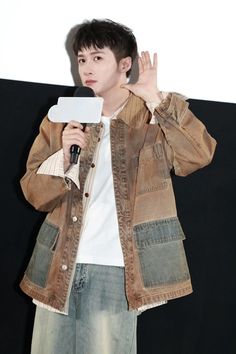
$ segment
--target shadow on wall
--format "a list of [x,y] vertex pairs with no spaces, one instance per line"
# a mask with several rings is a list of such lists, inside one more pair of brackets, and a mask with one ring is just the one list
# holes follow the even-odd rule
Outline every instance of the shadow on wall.
[[[77,26],[72,27],[68,34],[66,38],[65,45],[66,50],[70,60],[71,66],[71,70],[70,68],[71,73],[75,86],[80,86],[82,85],[78,72],[78,67],[77,58],[73,51],[73,50],[72,46],[75,35],[80,25],[75,25]],[[133,64],[130,77],[129,83],[134,83],[137,81],[138,77],[138,62],[137,57]]]

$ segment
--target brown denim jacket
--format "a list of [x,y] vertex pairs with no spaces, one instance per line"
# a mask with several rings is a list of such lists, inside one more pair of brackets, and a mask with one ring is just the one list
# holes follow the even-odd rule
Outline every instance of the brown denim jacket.
[[[119,231],[125,266],[125,290],[130,310],[155,306],[159,302],[183,296],[193,292],[183,244],[184,234],[178,219],[170,172],[173,170],[176,175],[185,176],[211,162],[215,150],[216,142],[207,132],[205,127],[188,108],[188,103],[176,94],[170,93],[154,112],[158,123],[148,125],[151,115],[144,101],[132,94],[128,102],[117,118],[111,122],[111,138],[112,166]],[[31,149],[27,163],[27,172],[20,181],[25,197],[36,209],[49,212],[40,229],[32,256],[20,285],[23,291],[33,298],[60,311],[65,311],[72,283],[83,218],[89,196],[91,183],[86,178],[91,168],[96,168],[95,151],[98,144],[101,124],[91,124],[91,136],[87,148],[82,151],[80,156],[79,189],[64,178],[36,173],[41,163],[62,147],[61,137],[64,124],[52,123],[45,117],[40,127],[40,132]]]

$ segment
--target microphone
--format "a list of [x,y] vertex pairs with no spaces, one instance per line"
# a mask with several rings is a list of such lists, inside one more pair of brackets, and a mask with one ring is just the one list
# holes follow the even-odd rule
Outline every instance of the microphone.
[[[73,96],[76,97],[95,97],[94,91],[90,88],[85,86],[81,86],[76,89]],[[70,146],[70,155],[71,153],[70,159],[70,163],[73,164],[77,164],[79,155],[81,150],[81,149],[78,145],[74,144]],[[82,131],[85,131],[86,126],[86,122],[81,125],[83,126]]]

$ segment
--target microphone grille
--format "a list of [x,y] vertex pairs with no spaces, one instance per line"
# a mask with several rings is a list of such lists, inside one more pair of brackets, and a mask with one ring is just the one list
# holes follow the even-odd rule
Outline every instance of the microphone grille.
[[93,97],[95,96],[94,92],[91,88],[84,86],[80,86],[82,87],[77,87],[75,91],[73,96],[76,97]]

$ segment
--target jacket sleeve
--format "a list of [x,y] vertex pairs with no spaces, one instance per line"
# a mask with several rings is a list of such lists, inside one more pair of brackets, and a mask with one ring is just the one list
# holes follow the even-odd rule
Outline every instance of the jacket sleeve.
[[184,100],[180,95],[171,92],[166,98],[155,110],[154,114],[161,128],[164,135],[166,144],[165,148],[170,169],[174,169],[175,174],[181,176],[185,176],[209,164],[213,157],[216,145],[216,141],[207,131],[203,123],[193,114],[189,108],[189,103]]
[[37,174],[38,169],[46,159],[57,151],[61,149],[61,136],[64,125],[62,124],[51,123],[46,116],[41,123],[39,133],[32,146],[28,157],[25,175],[21,178],[20,182],[23,193],[27,201],[35,207],[35,209],[42,211],[52,211],[59,202],[69,190],[69,185],[65,178],[43,174]]

